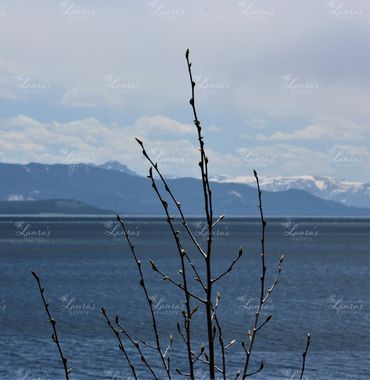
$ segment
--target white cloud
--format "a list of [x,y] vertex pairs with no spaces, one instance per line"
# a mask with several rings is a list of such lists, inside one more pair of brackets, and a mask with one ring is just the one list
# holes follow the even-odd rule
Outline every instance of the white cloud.
[[[251,14],[242,14],[239,2],[207,1],[201,7],[195,0],[180,4],[184,11],[180,17],[171,18],[154,15],[148,3],[110,5],[94,2],[94,15],[86,20],[62,16],[57,2],[35,1],[18,6],[16,2],[7,5],[7,14],[1,20],[0,44],[4,58],[13,65],[24,66],[18,73],[26,73],[35,78],[46,78],[65,93],[63,104],[74,106],[109,105],[116,104],[116,96],[101,95],[101,83],[96,79],[113,72],[125,82],[140,83],[143,97],[163,106],[183,100],[181,89],[185,88],[186,74],[183,55],[187,47],[193,48],[194,73],[200,72],[210,78],[228,78],[230,89],[208,96],[199,90],[209,105],[217,98],[222,102],[225,108],[231,104],[241,113],[248,109],[262,109],[265,113],[316,114],[326,110],[341,112],[354,111],[369,116],[368,67],[368,54],[365,48],[369,27],[367,20],[369,5],[362,4],[365,16],[354,18],[349,29],[348,24],[328,15],[328,7],[319,0],[314,0],[306,3],[293,1],[280,2],[266,1],[260,5],[248,1],[243,3],[252,6]],[[280,77],[287,72],[296,73],[301,79],[314,78],[320,87],[310,96],[292,94],[285,89]],[[164,11],[171,12],[179,6],[167,1],[161,3]],[[274,9],[272,16],[262,20],[257,15],[266,9]],[[82,90],[88,83],[93,93],[91,97]],[[352,46],[350,60],[345,46]],[[312,17],[314,23],[306,24],[307,17]],[[76,3],[76,7],[84,8],[83,4]],[[31,32],[33,43],[28,42]],[[51,23],[54,28],[45,29]]]
[[[53,121],[49,123],[42,123],[23,114],[12,118],[2,120],[0,124],[0,146],[6,162],[28,162],[33,161],[47,163],[70,163],[85,162],[99,163],[114,159],[125,163],[134,169],[142,172],[148,165],[141,159],[141,150],[134,138],[139,137],[144,140],[148,150],[162,166],[165,172],[197,175],[197,165],[199,153],[196,143],[195,127],[189,124],[185,124],[161,115],[139,117],[133,125],[122,126],[115,123],[110,125],[101,122],[94,118],[87,118],[64,123]],[[184,137],[189,136],[194,140],[194,145]]]
[[[211,134],[213,167],[219,172],[244,171],[246,162],[234,151],[248,139],[258,143],[246,148],[250,163],[269,144],[274,159],[271,170],[311,174],[308,170],[320,170],[319,156],[324,160],[323,170],[333,171],[342,177],[347,173],[345,168],[327,167],[326,150],[348,142],[359,149],[370,144],[368,121],[370,117],[370,85],[368,44],[370,3],[362,2],[363,15],[350,14],[345,20],[332,14],[330,7],[321,0],[304,1],[288,0],[279,2],[268,0],[262,2],[207,0],[200,5],[196,0],[156,2],[161,8],[160,12],[153,11],[153,2],[95,2],[92,8],[79,1],[75,3],[75,11],[88,13],[87,17],[62,14],[60,3],[36,0],[32,2],[7,2],[0,26],[0,97],[5,98],[2,114],[9,118],[1,124],[0,143],[10,161],[57,161],[63,158],[58,153],[60,149],[74,150],[74,158],[102,160],[117,158],[137,169],[141,165],[133,139],[136,135],[151,143],[170,171],[172,162],[182,174],[189,174],[193,163],[189,161],[196,156],[196,141],[193,127],[174,120],[184,120],[183,109],[188,111],[187,120],[191,121],[191,110],[187,108],[190,92],[184,56],[185,49],[190,47],[194,75],[201,74],[196,92],[205,132]],[[27,91],[17,88],[15,76],[31,77],[32,85],[51,86],[46,96],[29,96]],[[291,91],[281,77],[288,72],[293,75],[302,91]],[[15,117],[31,108],[34,119]],[[162,116],[139,118],[139,115],[171,114],[173,119],[167,119]],[[55,113],[55,119],[76,120],[69,123],[52,122],[49,115]],[[315,118],[316,115],[336,115],[336,119]],[[126,119],[137,121],[125,126],[120,121]],[[343,2],[346,11],[351,11],[350,2]],[[297,120],[300,124],[293,129],[289,127]],[[357,176],[369,176],[363,169]],[[120,123],[106,123],[118,119]],[[290,163],[288,153],[295,162]],[[36,120],[48,120],[44,124]]]
[[[290,144],[283,144],[279,144],[247,147],[238,149],[238,154],[244,165],[249,171],[239,171],[237,175],[250,175],[251,169],[255,169],[263,175],[274,176],[314,175],[329,176],[340,178],[349,178],[353,179],[361,177],[357,173],[370,170],[370,152],[367,147],[363,147],[359,150],[357,146],[343,145],[333,145],[328,150],[313,149]],[[364,182],[367,179],[363,177]]]
[[[146,174],[148,164],[142,156],[140,148],[134,139],[137,136],[143,139],[148,152],[159,165],[164,173],[182,176],[192,176],[199,177],[199,151],[193,125],[182,123],[162,115],[139,117],[133,125],[105,124],[94,118],[87,118],[63,123],[55,121],[44,123],[24,115],[19,115],[13,118],[0,121],[0,147],[2,154],[2,161],[9,162],[75,163],[100,163],[110,160],[117,160],[128,165],[132,169],[142,174]],[[252,170],[256,169],[263,175],[320,175],[356,179],[358,171],[367,173],[370,169],[370,153],[368,147],[345,144],[335,144],[326,149],[315,149],[289,144],[258,145],[241,147],[233,153],[222,153],[205,144],[210,163],[209,168],[211,176],[222,174],[243,176],[252,174]]]
[[278,131],[268,135],[260,134],[256,136],[256,139],[261,141],[272,140],[280,141],[285,140],[343,140],[347,141],[352,140],[360,140],[370,133],[370,128],[364,125],[357,124],[350,120],[342,119],[327,119],[318,121],[301,129],[297,129],[289,132]]
[[163,135],[167,136],[196,134],[195,126],[191,124],[184,124],[177,121],[161,115],[151,116],[152,117],[145,116],[138,119],[133,126],[133,130],[140,134],[149,135]]

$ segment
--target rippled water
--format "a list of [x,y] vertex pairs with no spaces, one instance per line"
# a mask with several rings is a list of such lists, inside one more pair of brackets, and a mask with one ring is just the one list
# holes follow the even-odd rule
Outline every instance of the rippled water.
[[[1,217],[0,222],[0,334],[0,379],[63,379],[56,348],[50,338],[51,333],[31,271],[36,270],[40,275],[52,313],[57,321],[62,346],[73,370],[73,379],[129,379],[130,375],[118,349],[116,341],[99,311],[103,305],[110,315],[120,314],[122,323],[134,337],[153,341],[148,311],[132,257],[113,218],[61,218]],[[251,370],[258,368],[262,359],[266,368],[255,379],[298,379],[307,332],[311,333],[312,343],[307,362],[306,379],[370,379],[370,320],[369,316],[370,220],[351,219],[271,219],[267,229],[267,285],[273,280],[277,260],[283,252],[286,256],[280,282],[263,311],[264,316],[270,314],[274,316],[258,337]],[[216,285],[222,297],[219,313],[226,340],[238,339],[228,354],[230,377],[243,365],[244,355],[240,345],[252,323],[258,296],[259,274],[259,224],[257,219],[230,219],[217,226],[215,233],[214,273],[221,273],[229,264],[242,244],[245,252],[236,269]],[[175,338],[172,354],[173,367],[187,368],[184,348],[176,331],[176,321],[181,320],[182,298],[176,288],[164,282],[150,270],[149,258],[154,259],[163,271],[176,276],[179,264],[174,243],[170,236],[168,226],[163,219],[142,219],[128,220],[129,231],[142,262],[159,321],[163,345],[167,344],[169,335],[173,334]],[[204,332],[204,315],[201,311],[194,316],[193,346],[195,350],[206,340]],[[190,223],[201,243],[205,243],[202,221],[194,219]],[[206,369],[199,365],[196,372],[199,379],[207,378]],[[189,248],[196,263],[203,269],[203,262],[197,253]],[[146,355],[154,364],[159,361],[150,349]],[[142,372],[140,379],[150,379],[149,373]],[[184,239],[185,247],[191,247],[190,240]]]

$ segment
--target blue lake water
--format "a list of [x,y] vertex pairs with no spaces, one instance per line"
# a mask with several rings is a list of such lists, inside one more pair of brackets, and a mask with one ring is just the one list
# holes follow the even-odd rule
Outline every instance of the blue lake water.
[[[51,341],[51,332],[31,270],[37,271],[41,278],[52,313],[56,320],[61,344],[73,370],[71,379],[130,379],[130,373],[118,349],[116,341],[99,311],[102,306],[112,315],[119,314],[122,323],[133,336],[153,342],[148,310],[139,281],[136,266],[114,218],[88,217],[0,217],[0,378],[5,380],[32,379],[63,379],[63,373],[55,345]],[[267,286],[273,281],[277,261],[282,253],[286,255],[280,282],[263,310],[263,315],[273,314],[273,319],[262,329],[257,339],[251,369],[257,369],[262,359],[265,364],[264,370],[252,379],[298,379],[307,332],[311,332],[312,342],[307,361],[306,379],[370,379],[370,219],[268,219],[266,242]],[[259,250],[260,225],[257,219],[230,219],[218,224],[215,233],[214,274],[221,273],[237,254],[240,245],[244,247],[244,254],[233,272],[216,285],[222,296],[219,312],[226,340],[236,339],[237,343],[228,351],[229,379],[243,365],[244,355],[240,343],[247,338],[247,330],[251,328],[258,298],[260,261]],[[153,259],[163,271],[176,277],[179,264],[175,245],[164,219],[132,218],[126,222],[142,263],[150,294],[153,298],[164,347],[171,333],[175,339],[171,354],[173,367],[187,368],[184,347],[176,330],[176,321],[181,320],[182,294],[150,270],[149,258]],[[204,315],[201,311],[194,316],[193,345],[194,351],[206,342]],[[202,244],[206,243],[202,220],[191,218],[190,225]],[[179,226],[185,244],[203,274],[203,261]],[[206,369],[201,363],[197,368],[197,379],[207,379]],[[155,353],[149,349],[146,353],[153,365],[158,362]],[[139,379],[151,379],[150,375],[143,370]],[[134,350],[127,345],[129,353],[134,357]],[[201,294],[194,282],[192,289]]]

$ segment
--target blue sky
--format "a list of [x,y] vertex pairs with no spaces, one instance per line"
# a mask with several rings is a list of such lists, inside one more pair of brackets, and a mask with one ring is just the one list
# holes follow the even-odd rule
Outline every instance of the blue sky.
[[266,176],[317,175],[370,182],[370,48],[368,38],[370,34],[370,4],[365,1],[274,0],[244,1],[159,1],[13,1],[0,1],[0,160],[6,162],[29,162],[60,163],[120,161],[143,175],[147,167],[133,138],[139,136],[167,174],[197,176],[198,154],[191,110],[188,104],[190,92],[184,55],[186,48],[190,47],[194,73],[197,83],[197,101],[206,139],[213,175],[250,176],[253,167]]

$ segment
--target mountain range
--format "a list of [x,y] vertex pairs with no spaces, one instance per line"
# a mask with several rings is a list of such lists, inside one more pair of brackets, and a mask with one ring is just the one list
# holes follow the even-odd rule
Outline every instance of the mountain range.
[[[298,189],[310,192],[312,194],[321,198],[338,202],[351,206],[370,208],[370,183],[364,183],[319,176],[292,176],[290,177],[261,177],[260,181],[262,189],[269,191],[282,191],[292,189]],[[218,176],[212,180],[222,183],[243,183],[249,185],[253,185],[255,181],[254,177],[240,177]]]
[[[55,164],[51,165],[32,163],[26,165],[16,164],[0,163],[0,200],[7,201],[73,200],[85,203],[103,210],[109,210],[113,213],[119,212],[125,215],[162,215],[163,211],[158,199],[153,191],[149,180],[134,173],[125,166],[110,162],[103,166],[80,164],[67,165],[63,164]],[[281,191],[264,191],[263,200],[266,216],[370,216],[370,208],[361,208],[348,206],[338,202],[321,198],[301,189],[288,189]],[[222,214],[239,216],[243,215],[258,216],[256,187],[245,183],[224,182],[214,181],[212,184],[215,215]],[[168,183],[178,200],[182,203],[184,212],[188,215],[203,215],[203,195],[200,180],[192,178],[169,178]]]
[[125,165],[117,161],[108,161],[104,163],[99,165],[90,164],[91,166],[95,166],[99,168],[111,170],[114,170],[123,173],[134,175],[138,175],[138,174],[130,169]]

